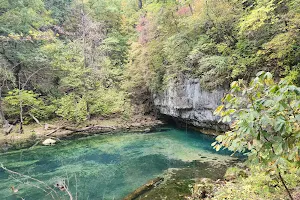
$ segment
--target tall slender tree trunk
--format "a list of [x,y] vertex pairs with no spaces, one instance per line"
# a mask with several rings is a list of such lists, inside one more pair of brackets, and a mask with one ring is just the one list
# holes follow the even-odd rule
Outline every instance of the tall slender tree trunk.
[[83,0],[82,1],[81,15],[82,31],[83,47],[84,64],[84,67],[87,67],[88,66],[88,62],[86,54],[86,16],[85,11],[84,4]]
[[19,133],[22,134],[24,133],[23,128],[23,107],[22,103],[23,103],[21,98],[22,96],[22,94],[21,89],[22,91],[20,80],[20,76],[19,78],[19,100],[20,114],[19,113],[20,118],[19,129]]
[[193,15],[193,9],[191,5],[192,4],[188,4],[191,14]]
[[138,0],[138,5],[139,9],[142,9],[143,5],[142,0]]
[[2,89],[0,86],[0,118],[1,122],[0,120],[0,125],[5,128],[8,124],[8,122],[5,118],[2,107]]

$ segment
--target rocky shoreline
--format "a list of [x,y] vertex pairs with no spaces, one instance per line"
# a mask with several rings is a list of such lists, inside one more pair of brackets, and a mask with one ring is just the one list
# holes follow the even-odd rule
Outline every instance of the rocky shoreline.
[[26,148],[30,148],[36,145],[41,144],[45,140],[50,138],[57,141],[67,139],[71,139],[90,136],[90,135],[103,134],[112,134],[120,132],[128,132],[149,133],[156,130],[165,124],[162,120],[158,120],[151,116],[145,116],[133,119],[130,121],[126,121],[117,119],[109,120],[109,124],[107,120],[91,120],[89,123],[79,126],[66,122],[61,123],[59,122],[51,123],[46,123],[42,126],[32,127],[25,127],[25,134],[13,133],[7,135],[1,134],[0,143],[0,152],[5,152],[11,150],[16,150]]

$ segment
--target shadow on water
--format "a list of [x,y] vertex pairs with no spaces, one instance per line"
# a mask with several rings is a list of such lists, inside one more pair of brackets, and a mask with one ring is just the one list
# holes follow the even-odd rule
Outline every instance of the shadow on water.
[[[103,135],[93,136],[81,139],[64,141],[62,143],[50,147],[38,146],[31,150],[25,151],[20,150],[6,153],[1,155],[0,161],[6,167],[12,170],[34,177],[52,185],[59,179],[68,179],[70,189],[73,194],[78,193],[78,199],[87,199],[94,200],[103,199],[107,200],[114,199],[121,199],[129,193],[152,178],[163,175],[173,174],[173,179],[187,180],[198,177],[207,177],[215,179],[222,177],[225,172],[227,166],[236,160],[228,155],[231,153],[227,151],[215,152],[211,145],[214,140],[213,137],[191,131],[185,131],[165,126],[162,130],[148,134],[129,134]],[[0,193],[1,199],[9,200],[20,199],[15,195],[13,195],[9,187],[13,185],[19,189],[18,196],[27,199],[51,199],[43,192],[35,188],[27,186],[10,176],[2,170],[0,170]],[[180,168],[176,172],[171,169]],[[179,190],[187,186],[178,187]],[[24,179],[20,180],[25,182],[29,180]],[[66,195],[61,199],[67,199]],[[61,191],[60,195],[65,195]]]

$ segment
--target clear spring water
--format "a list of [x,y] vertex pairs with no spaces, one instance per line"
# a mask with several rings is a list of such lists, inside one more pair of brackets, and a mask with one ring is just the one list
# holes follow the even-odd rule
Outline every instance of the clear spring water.
[[[205,162],[210,162],[216,165],[228,162],[232,159],[229,152],[223,151],[217,153],[212,149],[211,144],[215,139],[210,136],[190,131],[168,128],[167,131],[144,134],[132,133],[108,135],[99,135],[73,140],[66,140],[52,147],[38,146],[30,150],[22,150],[1,154],[0,161],[7,168],[43,181],[51,186],[58,180],[67,179],[69,183],[69,187],[74,197],[77,191],[78,199],[101,200],[116,200],[120,199],[151,179],[161,175],[169,168],[178,168],[188,166],[192,160],[199,160]],[[31,186],[38,183],[22,179],[17,176],[12,176],[0,169],[0,199],[6,200],[19,199],[23,198],[28,200],[51,199],[51,196],[40,190]],[[14,186],[20,190],[14,195],[9,187]],[[66,193],[58,191],[62,199],[67,199]]]

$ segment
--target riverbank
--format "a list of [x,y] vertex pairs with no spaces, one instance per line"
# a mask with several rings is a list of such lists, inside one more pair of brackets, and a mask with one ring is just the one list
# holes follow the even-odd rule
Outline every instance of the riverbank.
[[81,124],[77,125],[71,122],[60,120],[48,121],[43,123],[37,124],[31,124],[23,126],[24,131],[23,135],[18,133],[18,126],[15,126],[11,133],[6,135],[0,130],[0,152],[4,152],[13,149],[29,148],[30,147],[42,143],[45,139],[50,138],[56,140],[78,137],[82,137],[97,134],[105,134],[123,131],[140,132],[149,132],[155,127],[163,125],[165,123],[163,121],[155,119],[153,116],[147,116],[142,115],[133,117],[129,120],[125,120],[119,117],[106,119],[104,118],[95,118],[87,121]]

